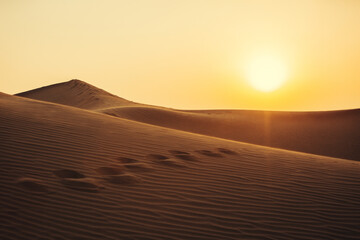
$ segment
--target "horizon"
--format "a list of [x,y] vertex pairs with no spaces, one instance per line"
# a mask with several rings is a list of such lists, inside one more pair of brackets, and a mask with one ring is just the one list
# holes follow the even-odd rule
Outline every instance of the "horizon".
[[100,88],[96,86],[90,84],[80,79],[69,79],[71,80],[56,83],[31,89],[13,94],[13,95],[17,95],[23,93],[34,91],[45,88],[50,87],[54,85],[63,84],[73,81],[79,81],[83,83],[87,84],[99,89],[103,90],[108,93],[132,102],[148,105],[150,106],[163,107],[171,109],[187,111],[198,111],[196,110],[203,111],[210,111],[212,110],[217,111],[215,110],[224,111],[257,111],[276,112],[301,113],[322,112],[331,112],[346,111],[359,110],[360,108],[337,109],[325,110],[308,110],[310,111],[304,110],[275,110],[253,109],[248,109],[234,108],[230,109],[222,108],[213,108],[193,109],[189,109],[173,108],[160,105],[153,105],[142,102],[136,102],[131,99],[124,98],[115,94],[114,94],[110,91],[109,90]]
[[[277,111],[320,111],[354,109],[360,108],[360,69],[357,64],[360,57],[360,14],[360,1],[312,1],[292,2],[281,0],[271,2],[264,0],[250,1],[175,1],[169,2],[161,0],[132,2],[104,1],[40,1],[28,2],[22,1],[0,2],[0,29],[7,37],[2,39],[0,61],[3,67],[0,84],[1,92],[14,94],[76,78],[123,98],[136,102],[179,109],[199,110],[204,109],[266,110]],[[255,56],[263,56],[268,54],[273,58],[272,67],[281,65],[280,76],[285,75],[283,80],[277,88],[254,85],[245,69]],[[268,72],[263,62],[253,72]]]

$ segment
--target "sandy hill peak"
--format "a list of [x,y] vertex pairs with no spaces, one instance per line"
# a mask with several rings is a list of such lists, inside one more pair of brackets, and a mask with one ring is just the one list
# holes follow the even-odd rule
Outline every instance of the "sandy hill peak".
[[76,79],[72,79],[72,80],[65,82],[59,84],[69,85],[73,88],[74,88],[91,93],[95,94],[102,94],[112,96],[116,96],[106,91],[96,87],[83,81]]
[[19,96],[76,107],[148,124],[200,134],[238,141],[316,154],[355,160],[360,160],[360,130],[358,126],[360,119],[360,109],[336,111],[312,112],[287,112],[265,111],[235,110],[208,110],[188,111],[171,109],[130,102],[80,80],[72,80],[67,82],[56,84],[17,94]]
[[110,93],[78,79],[74,79],[69,81],[55,84],[20,93],[16,94],[18,96],[56,103],[66,105],[87,109],[93,109],[91,110],[106,108],[116,106],[128,105],[133,103]]

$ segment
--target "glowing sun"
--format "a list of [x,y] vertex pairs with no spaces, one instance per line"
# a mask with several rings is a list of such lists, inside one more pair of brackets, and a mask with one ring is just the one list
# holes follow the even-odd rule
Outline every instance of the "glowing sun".
[[258,90],[265,92],[270,92],[280,88],[287,79],[288,75],[288,71],[286,66],[283,61],[279,58],[273,55],[259,55],[250,59],[249,63],[246,67],[245,71],[246,75],[246,78],[253,87]]

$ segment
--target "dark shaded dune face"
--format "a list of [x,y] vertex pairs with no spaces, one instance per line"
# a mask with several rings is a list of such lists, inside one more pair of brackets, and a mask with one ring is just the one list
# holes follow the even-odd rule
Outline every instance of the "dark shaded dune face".
[[48,192],[48,189],[44,183],[39,180],[30,178],[21,178],[17,181],[17,185],[21,187],[23,190],[36,193],[44,193]]
[[111,183],[116,184],[134,184],[142,182],[140,181],[142,180],[134,175],[127,173],[124,174],[116,175],[109,176],[105,178],[105,180]]
[[[191,111],[177,110],[148,106],[126,106],[124,107],[101,109],[101,113],[159,126],[228,139],[260,145],[291,150],[354,160],[360,160],[360,153],[359,149],[360,139],[360,129],[356,123],[360,121],[360,110],[355,110],[320,112],[282,112],[242,110],[205,110]],[[265,140],[264,136],[264,132],[272,132]]]
[[213,157],[222,157],[222,155],[218,153],[210,151],[211,150],[197,150],[194,152],[196,152],[203,155]]
[[101,109],[99,112],[110,115],[133,120],[147,123],[157,125],[161,125],[168,120],[172,121],[173,124],[177,124],[181,125],[182,119],[187,116],[183,114],[182,115],[181,111],[174,111],[167,109],[159,107],[149,106],[138,106],[130,105],[126,106],[117,108]]
[[125,164],[130,163],[137,163],[140,161],[132,158],[124,157],[118,157],[117,160],[120,161],[120,162]]
[[232,150],[231,150],[224,148],[218,148],[218,151],[225,154],[232,155],[238,155],[238,153]]
[[62,179],[61,182],[63,185],[69,188],[76,190],[88,192],[97,192],[104,187],[95,180],[96,179],[88,178],[75,179],[65,178],[67,179]]
[[97,169],[96,170],[97,173],[104,176],[113,175],[117,175],[123,173],[123,168],[120,166],[108,166],[106,167],[101,167]]
[[82,174],[76,171],[67,169],[60,169],[62,170],[57,170],[53,171],[53,174],[58,177],[61,178],[72,178],[76,179],[85,178],[85,175]]

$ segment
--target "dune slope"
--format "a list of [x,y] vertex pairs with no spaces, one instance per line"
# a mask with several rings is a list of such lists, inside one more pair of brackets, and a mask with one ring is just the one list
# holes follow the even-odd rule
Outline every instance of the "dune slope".
[[360,122],[360,110],[354,110],[323,112],[275,112],[235,110],[191,111],[183,111],[145,106],[130,106],[126,107],[103,109],[99,111],[110,115],[170,128],[245,142],[274,147],[342,158],[356,160],[360,160],[360,129],[357,124]]
[[84,82],[77,80],[67,82],[49,86],[18,94],[20,96],[57,103],[73,106],[132,120],[175,129],[233,140],[280,148],[347,159],[360,160],[360,129],[358,125],[360,121],[360,109],[354,110],[319,112],[278,112],[234,110],[184,111],[146,105],[131,102],[113,95]]
[[219,139],[135,122],[71,107],[0,94],[0,146],[1,166],[0,170],[1,202],[0,234],[2,239],[303,239],[357,239],[360,234],[360,162],[286,151]]

